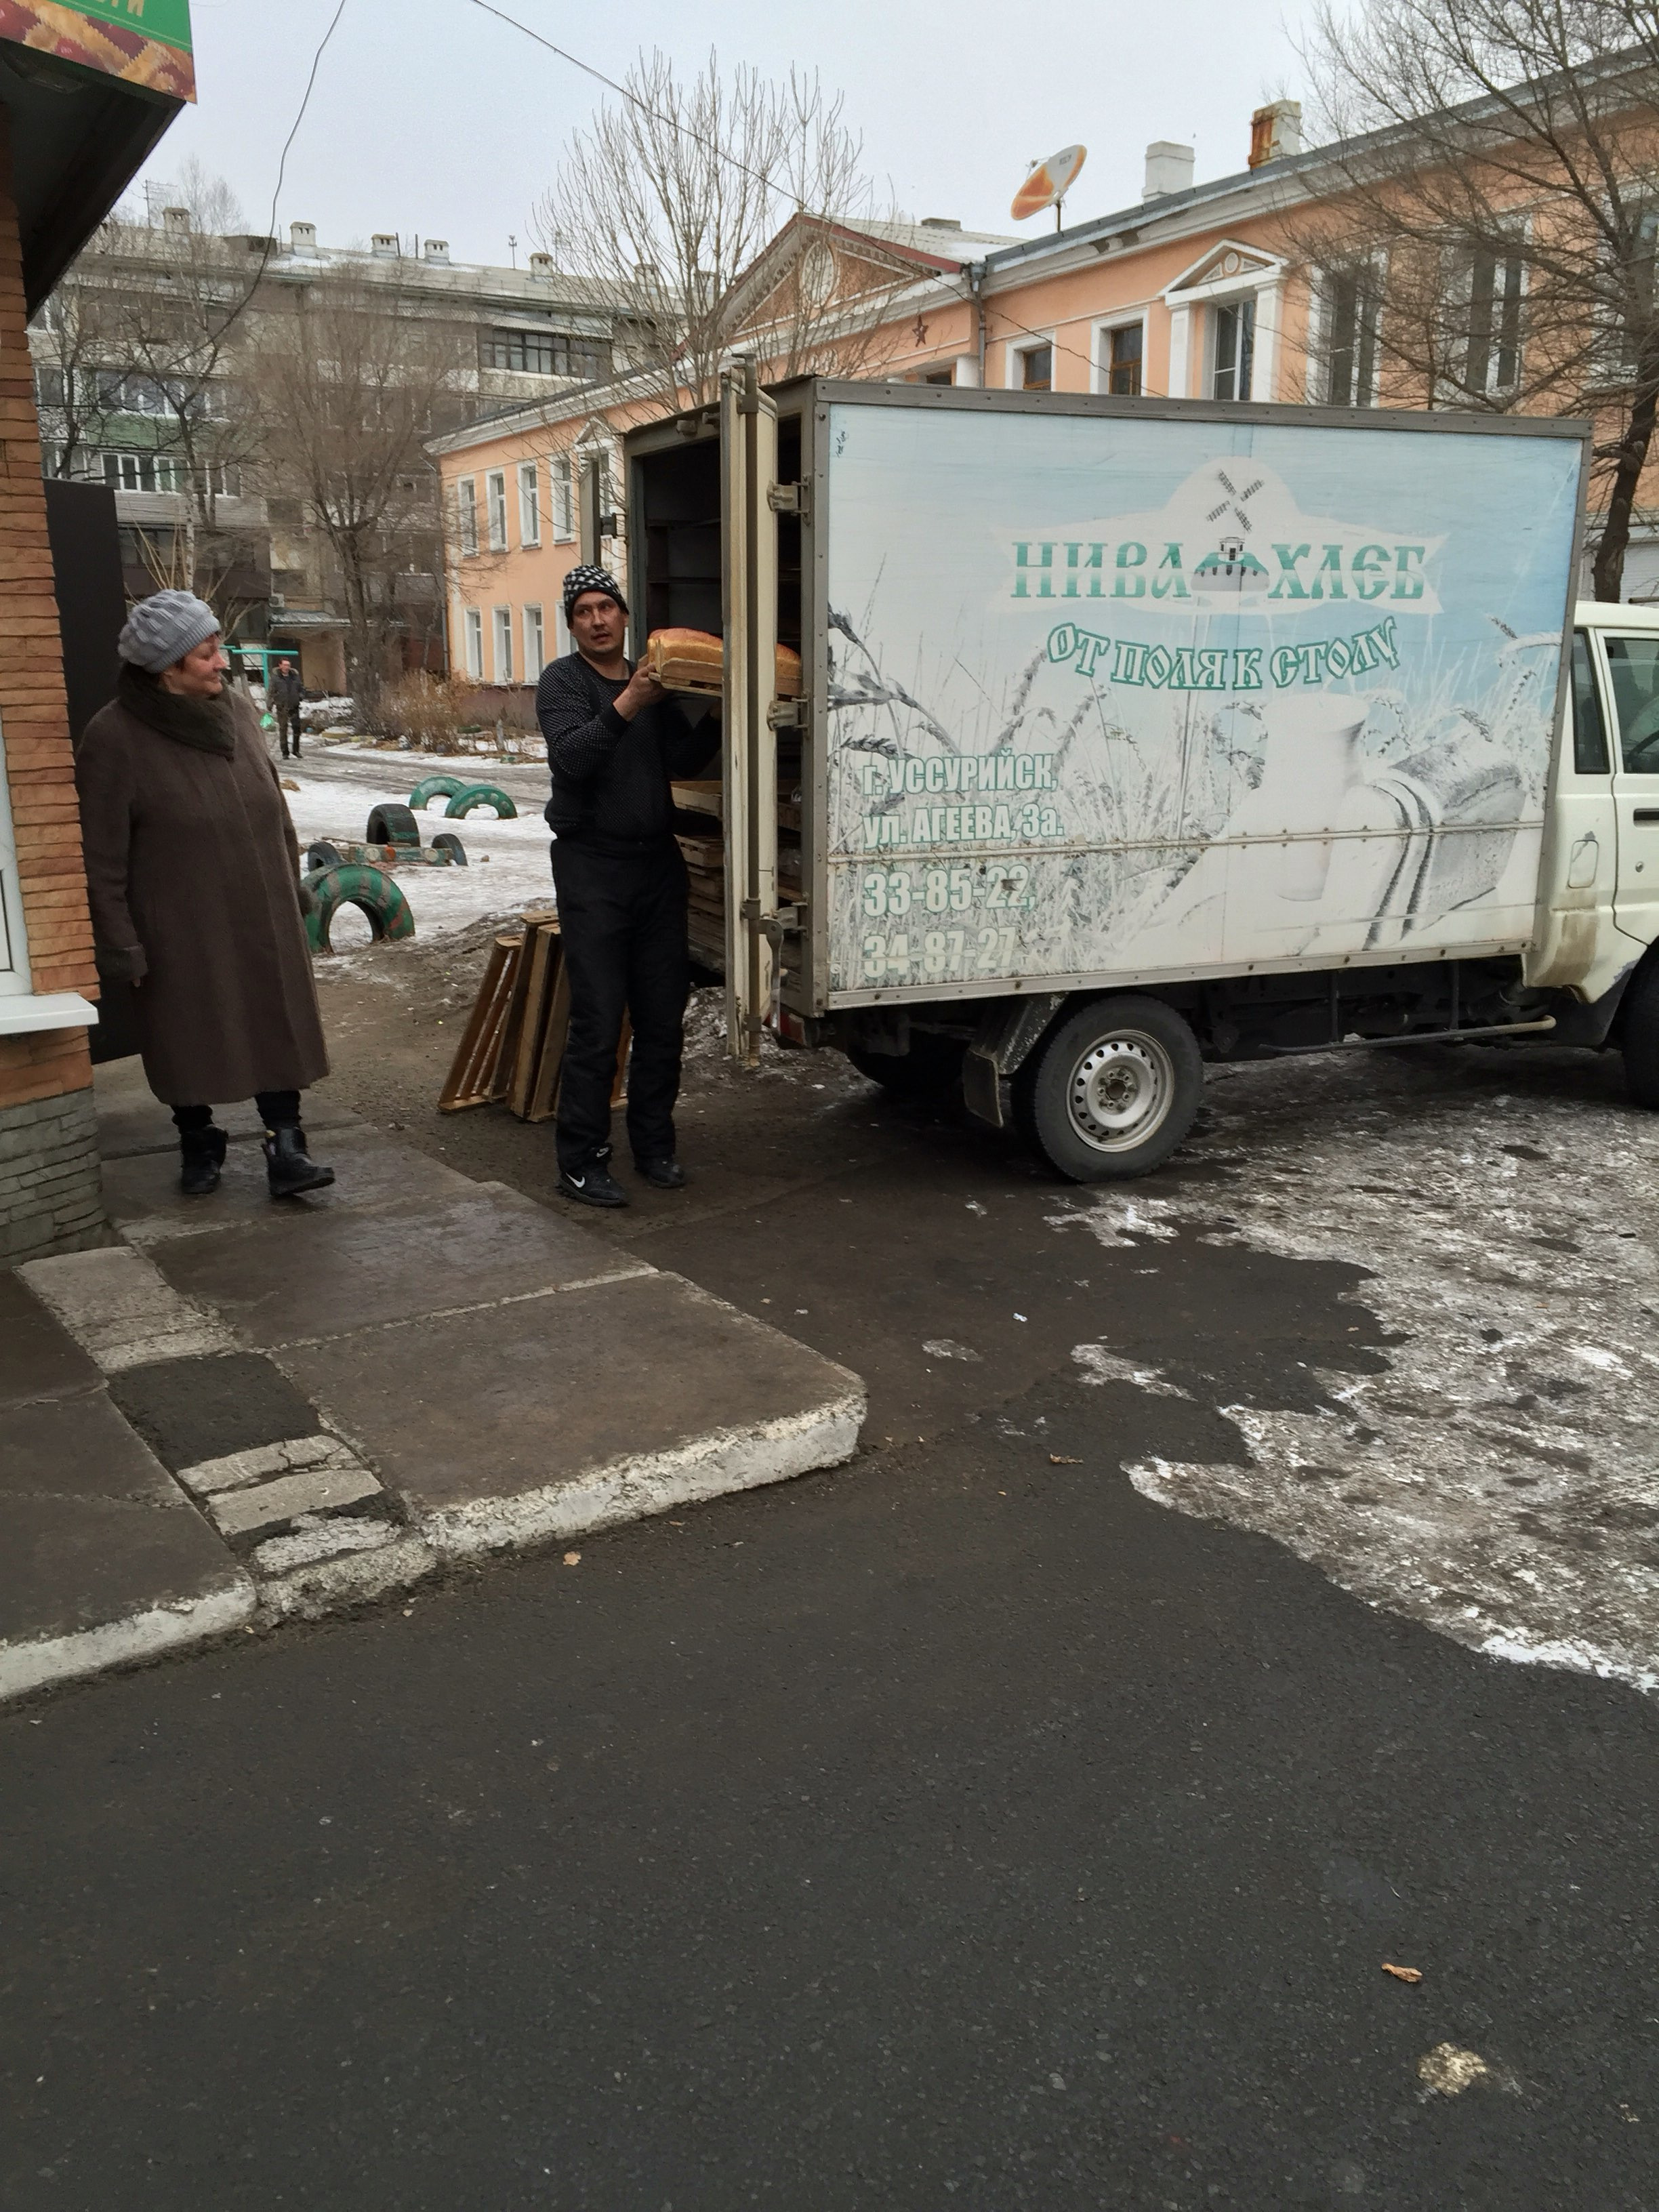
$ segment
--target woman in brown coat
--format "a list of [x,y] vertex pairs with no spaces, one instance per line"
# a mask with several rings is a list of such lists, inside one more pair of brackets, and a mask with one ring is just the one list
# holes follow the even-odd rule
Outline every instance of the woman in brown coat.
[[252,1096],[262,1117],[270,1190],[279,1198],[333,1182],[333,1172],[307,1158],[299,1094],[328,1069],[301,910],[295,841],[280,785],[251,705],[222,682],[226,662],[213,610],[190,592],[161,592],[136,605],[118,641],[123,665],[116,698],[88,724],[76,762],[91,909],[100,974],[110,981],[131,981],[145,1075],[155,1094],[171,1106],[181,1136],[183,1190],[204,1195],[217,1187],[227,1139],[213,1123],[212,1105]]

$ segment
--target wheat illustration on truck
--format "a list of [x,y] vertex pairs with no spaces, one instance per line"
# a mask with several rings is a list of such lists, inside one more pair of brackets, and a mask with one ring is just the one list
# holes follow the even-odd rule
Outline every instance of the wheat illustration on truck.
[[720,405],[633,432],[628,448],[633,590],[648,629],[697,629],[715,646],[725,723],[722,783],[682,796],[722,826],[721,872],[694,884],[694,933],[726,972],[730,1049],[752,1065],[766,1023],[795,1042],[840,1045],[868,1075],[913,1094],[958,1085],[969,1110],[997,1127],[1012,1121],[1059,1173],[1081,1182],[1145,1174],[1178,1146],[1201,1099],[1203,1061],[1452,1039],[1622,1048],[1635,1097],[1659,1106],[1659,617],[1624,607],[1573,608],[1588,428],[1557,421],[972,392],[803,379],[764,390],[740,362],[724,378]]

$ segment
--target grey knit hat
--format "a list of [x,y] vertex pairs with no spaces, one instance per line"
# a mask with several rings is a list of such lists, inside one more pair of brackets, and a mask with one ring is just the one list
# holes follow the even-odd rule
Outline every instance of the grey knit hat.
[[117,641],[121,659],[155,675],[174,664],[221,628],[220,618],[207,603],[187,591],[162,590],[135,604]]
[[621,586],[612,574],[592,563],[574,567],[564,577],[562,589],[562,600],[567,623],[576,599],[589,592],[599,592],[610,596],[626,617],[629,611]]

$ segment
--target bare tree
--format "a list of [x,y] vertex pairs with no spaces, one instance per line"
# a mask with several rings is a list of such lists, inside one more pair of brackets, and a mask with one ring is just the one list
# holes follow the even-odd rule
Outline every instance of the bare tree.
[[[262,326],[259,385],[265,480],[270,489],[300,499],[325,541],[335,568],[345,623],[348,678],[361,723],[372,726],[392,642],[410,625],[436,619],[435,579],[440,565],[439,482],[422,441],[459,421],[477,359],[464,327],[423,315],[408,302],[347,269],[331,271],[308,287],[287,315]],[[424,587],[412,598],[410,578]]]
[[806,333],[822,330],[840,285],[825,282],[808,236],[799,240],[807,282],[781,268],[763,295],[743,283],[792,215],[829,226],[869,211],[870,193],[862,174],[862,143],[844,121],[842,97],[826,94],[817,79],[792,72],[787,83],[774,83],[744,65],[725,77],[714,54],[694,80],[683,81],[663,54],[638,58],[625,79],[625,95],[569,140],[555,184],[535,211],[540,240],[564,264],[609,281],[632,306],[621,331],[632,384],[667,410],[714,398],[721,361],[760,310],[793,365],[804,355]]
[[1655,0],[1369,0],[1356,15],[1321,0],[1304,51],[1330,160],[1343,186],[1337,198],[1285,222],[1295,247],[1314,270],[1311,349],[1328,396],[1346,403],[1377,394],[1399,404],[1585,414],[1596,421],[1593,576],[1597,598],[1616,600],[1659,410],[1659,6]]

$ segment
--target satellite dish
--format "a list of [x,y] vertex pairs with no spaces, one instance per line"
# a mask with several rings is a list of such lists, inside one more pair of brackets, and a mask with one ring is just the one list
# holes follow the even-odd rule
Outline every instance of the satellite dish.
[[1061,200],[1084,166],[1087,149],[1082,145],[1071,145],[1034,167],[1012,204],[1011,214],[1013,220],[1021,221]]

